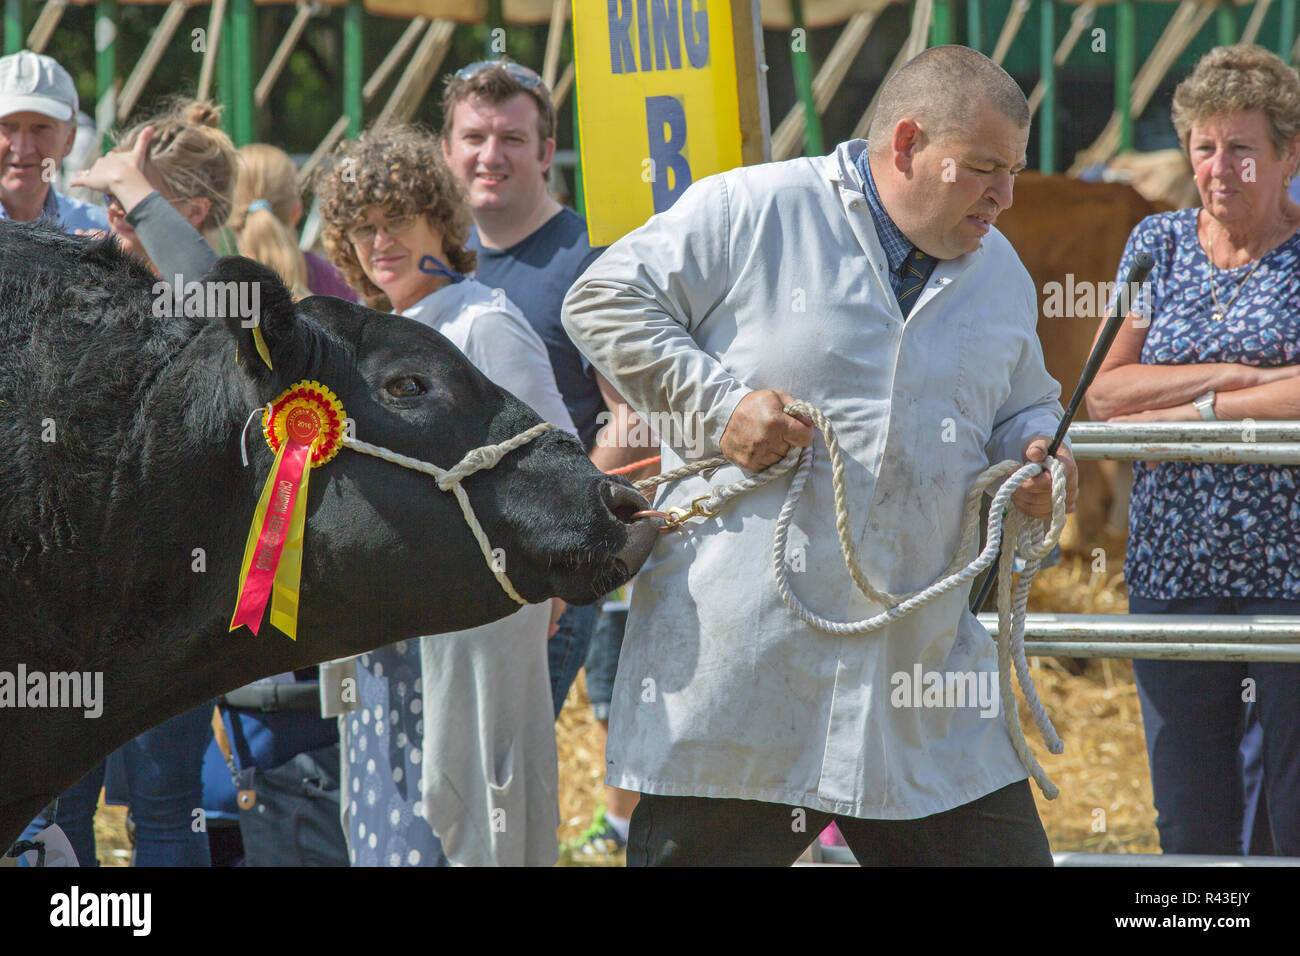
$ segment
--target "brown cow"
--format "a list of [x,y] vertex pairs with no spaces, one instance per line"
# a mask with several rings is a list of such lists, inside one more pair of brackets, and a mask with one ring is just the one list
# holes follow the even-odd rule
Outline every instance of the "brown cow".
[[[1062,404],[1069,400],[1086,362],[1108,295],[1098,283],[1114,283],[1123,249],[1131,230],[1145,217],[1168,207],[1146,200],[1127,184],[1089,182],[1026,171],[1016,178],[1013,206],[998,217],[997,226],[1010,240],[1038,288],[1040,314],[1038,328],[1048,372],[1062,385]],[[1126,526],[1129,468],[1119,463],[1079,462],[1080,492],[1073,535],[1068,528],[1062,545],[1084,553],[1110,536],[1123,535]],[[1086,409],[1081,405],[1076,421],[1087,419]]]

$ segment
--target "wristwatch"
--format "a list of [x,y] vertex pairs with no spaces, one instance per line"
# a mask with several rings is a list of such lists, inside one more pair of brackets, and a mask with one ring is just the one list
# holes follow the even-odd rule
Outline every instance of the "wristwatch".
[[1203,420],[1208,421],[1216,421],[1217,419],[1214,406],[1216,395],[1215,391],[1210,390],[1193,400],[1193,404],[1200,414]]

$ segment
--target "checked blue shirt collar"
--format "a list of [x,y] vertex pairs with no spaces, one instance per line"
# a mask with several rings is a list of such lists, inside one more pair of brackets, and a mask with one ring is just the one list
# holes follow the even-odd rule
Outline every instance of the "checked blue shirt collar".
[[878,235],[887,258],[891,287],[906,319],[929,278],[938,260],[920,251],[905,236],[886,212],[874,183],[868,157],[868,150],[864,149],[856,157],[855,164],[863,179],[866,197]]

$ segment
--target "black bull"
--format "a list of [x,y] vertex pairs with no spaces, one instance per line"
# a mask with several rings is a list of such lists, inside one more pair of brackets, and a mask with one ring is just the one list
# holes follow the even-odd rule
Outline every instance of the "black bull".
[[[518,609],[492,575],[453,498],[426,475],[347,449],[311,474],[296,643],[264,623],[260,635],[228,631],[247,532],[273,457],[256,424],[249,431],[250,468],[240,466],[240,432],[249,414],[301,379],[321,381],[338,395],[361,440],[448,468],[472,448],[507,439],[540,421],[530,408],[486,379],[442,336],[410,320],[321,296],[294,304],[280,281],[264,267],[236,256],[219,260],[206,281],[255,284],[272,367],[267,369],[241,316],[155,315],[154,277],[120,253],[114,242],[66,237],[49,227],[0,221],[0,682],[25,674],[102,674],[101,715],[46,697],[0,706],[0,848],[7,847],[40,808],[124,741],[178,713],[257,678],[360,652],[401,639],[482,625]],[[654,527],[630,516],[646,503],[625,481],[605,478],[591,465],[576,439],[558,430],[546,433],[463,485],[493,546],[505,551],[505,571],[521,595],[533,603],[554,596],[588,604],[635,573],[653,545]]]

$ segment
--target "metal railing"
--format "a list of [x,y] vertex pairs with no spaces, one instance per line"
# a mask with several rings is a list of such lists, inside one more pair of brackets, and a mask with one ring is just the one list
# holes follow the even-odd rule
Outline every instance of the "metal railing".
[[[1065,657],[1229,661],[1300,662],[1300,617],[1253,615],[1224,616],[1055,614],[1027,614],[1024,645],[1028,654]],[[1075,460],[1161,461],[1300,465],[1300,421],[1258,421],[1248,420],[1224,422],[1111,423],[1073,423],[1068,433]],[[979,619],[992,636],[997,634],[997,614],[980,614]]]

